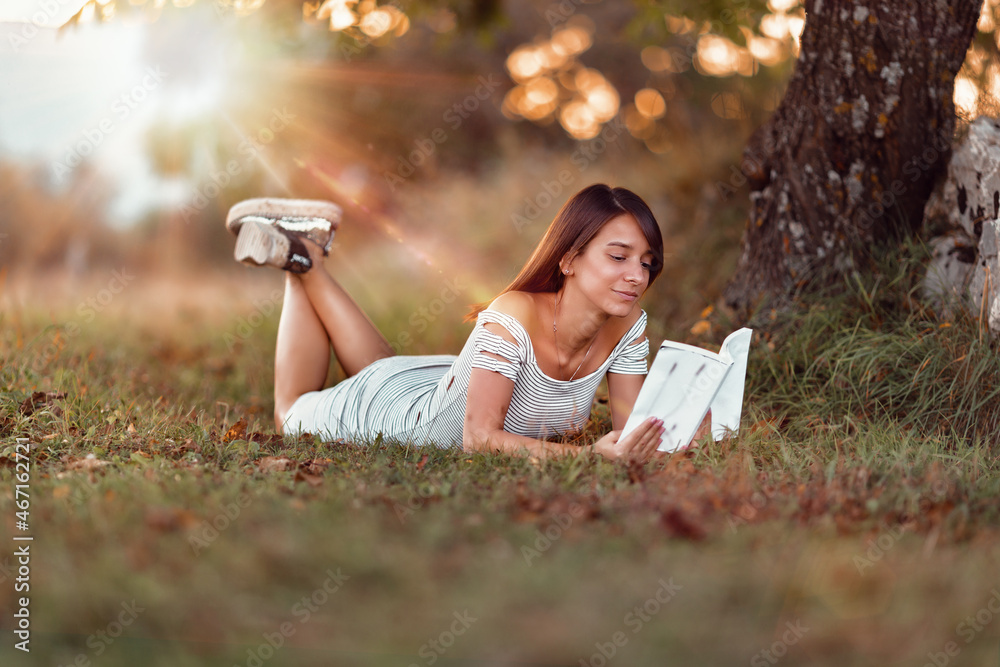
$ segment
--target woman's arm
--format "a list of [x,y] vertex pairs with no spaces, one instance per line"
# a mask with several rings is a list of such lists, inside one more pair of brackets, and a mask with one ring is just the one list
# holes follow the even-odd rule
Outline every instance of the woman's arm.
[[[515,383],[498,373],[480,368],[473,368],[470,377],[463,434],[463,450],[472,451],[505,452],[514,454],[544,457],[566,454],[577,454],[584,450],[577,446],[540,440],[507,432],[503,427]],[[633,431],[627,438],[620,439],[620,430],[611,431],[594,444],[594,452],[611,459],[626,458],[644,462],[654,454],[663,430],[662,421],[650,418]]]
[[615,373],[608,372],[607,377],[609,399],[612,421],[612,428],[616,430],[623,429],[631,413],[638,395],[646,376],[642,375]]
[[526,454],[542,457],[580,452],[581,448],[570,445],[539,440],[507,432],[503,428],[513,391],[514,383],[499,373],[479,368],[473,368],[470,375],[463,432],[463,449],[468,451],[503,452],[515,454]]

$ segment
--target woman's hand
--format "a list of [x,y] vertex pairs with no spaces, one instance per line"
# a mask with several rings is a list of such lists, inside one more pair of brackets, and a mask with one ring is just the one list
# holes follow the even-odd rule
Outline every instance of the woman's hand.
[[649,460],[656,451],[661,439],[664,428],[662,419],[651,417],[644,421],[625,437],[621,437],[621,431],[611,431],[594,444],[594,452],[613,460],[623,459],[643,463]]

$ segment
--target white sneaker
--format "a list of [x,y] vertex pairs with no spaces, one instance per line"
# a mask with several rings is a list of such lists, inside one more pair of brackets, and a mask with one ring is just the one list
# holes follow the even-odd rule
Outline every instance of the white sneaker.
[[335,232],[341,222],[342,212],[339,206],[329,201],[277,198],[256,198],[242,201],[233,206],[227,215],[226,226],[233,233],[239,235],[244,224],[251,221],[275,226],[294,235],[303,236],[321,247],[325,257],[329,253]]
[[304,240],[297,235],[267,221],[244,218],[239,230],[234,256],[239,261],[246,264],[260,266],[272,266],[295,273],[304,273],[313,267]]

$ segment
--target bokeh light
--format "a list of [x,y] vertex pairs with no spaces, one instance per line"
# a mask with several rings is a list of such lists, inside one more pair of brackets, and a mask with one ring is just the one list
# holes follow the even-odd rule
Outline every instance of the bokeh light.
[[657,90],[650,88],[644,88],[636,93],[635,98],[635,106],[640,114],[650,119],[656,119],[662,117],[666,111],[666,104],[662,96]]
[[[410,23],[409,18],[397,7],[391,4],[379,5],[373,0],[314,0],[303,3],[303,15],[306,20],[326,22],[331,32],[347,32],[361,39],[368,40],[377,39],[390,34],[400,36],[409,30]],[[258,3],[262,0],[251,0]]]
[[583,66],[578,58],[593,45],[594,24],[588,17],[574,16],[564,25],[554,29],[549,38],[516,47],[507,58],[506,65],[512,79],[518,84],[507,92],[500,110],[511,119],[522,118],[545,124],[556,119],[571,136],[578,139],[587,139],[596,136],[603,125],[618,114],[620,103],[618,91],[599,70]]
[[[559,123],[573,138],[586,139],[595,136],[602,126],[620,113],[631,135],[644,141],[660,134],[657,128],[669,120],[666,102],[674,92],[673,78],[679,75],[690,76],[692,67],[700,76],[720,79],[755,76],[761,67],[781,68],[798,56],[806,18],[802,0],[767,0],[766,10],[756,18],[747,13],[736,11],[739,33],[720,34],[719,22],[666,13],[662,15],[666,31],[678,41],[644,47],[640,53],[641,62],[651,77],[623,108],[618,89],[600,70],[584,65],[582,59],[594,45],[596,30],[593,20],[580,11],[552,28],[548,36],[513,48],[505,63],[515,85],[507,94],[500,109],[506,117],[544,124]],[[977,25],[980,33],[989,35],[990,42],[975,39],[955,85],[954,102],[960,116],[966,119],[985,113],[1000,113],[1000,68],[994,64],[999,50],[1000,0],[986,0]],[[303,18],[366,43],[384,44],[387,37],[404,35],[410,28],[410,17],[396,4],[374,0],[305,0],[302,5]],[[156,19],[166,6],[185,8],[207,3],[238,15],[248,15],[262,8],[268,0],[77,0],[79,8],[71,23],[105,22],[132,8],[147,11],[149,18]],[[720,89],[713,94],[712,110],[721,118],[738,119],[745,116],[735,110],[745,108],[747,100],[734,104],[741,91]],[[446,6],[423,11],[420,19],[432,32],[445,33],[456,30],[456,12]]]
[[960,75],[955,82],[954,102],[957,110],[960,114],[973,115],[975,112],[979,95],[979,90],[975,83],[969,78]]
[[712,34],[705,34],[698,41],[696,66],[699,72],[706,75],[722,77],[731,75],[736,72],[739,66],[740,48],[727,38]]

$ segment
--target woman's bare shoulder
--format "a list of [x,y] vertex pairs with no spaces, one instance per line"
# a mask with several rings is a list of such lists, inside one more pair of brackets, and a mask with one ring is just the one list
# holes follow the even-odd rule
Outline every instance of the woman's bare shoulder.
[[534,319],[538,308],[536,295],[532,293],[516,291],[509,291],[498,296],[488,307],[489,309],[504,313],[513,317],[524,323]]
[[[611,337],[617,340],[626,335],[644,315],[644,311],[637,307],[631,313],[617,321],[612,327]],[[643,332],[641,332],[637,340],[643,340]]]
[[493,301],[488,308],[508,315],[516,319],[532,338],[538,329],[541,318],[540,314],[544,311],[546,298],[551,298],[551,294],[514,291],[502,293]]

